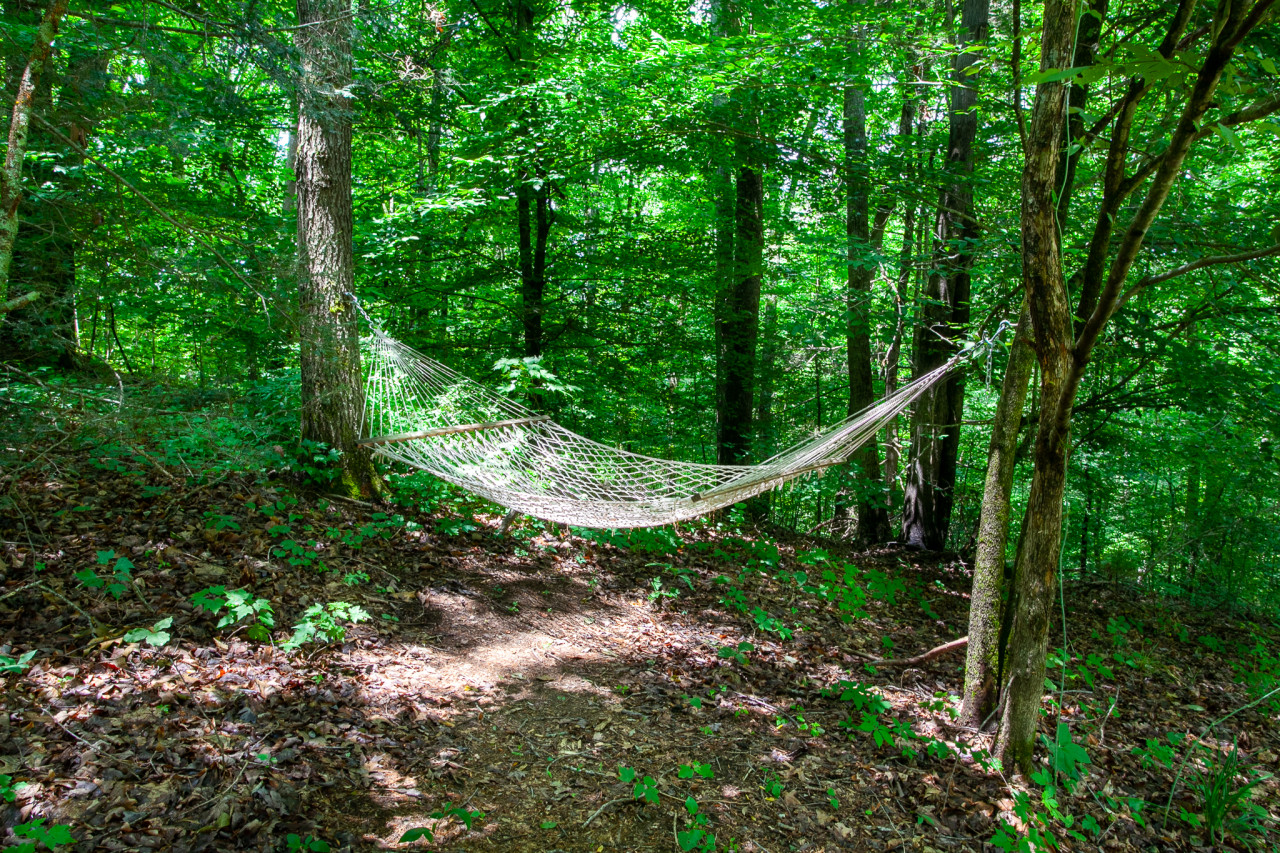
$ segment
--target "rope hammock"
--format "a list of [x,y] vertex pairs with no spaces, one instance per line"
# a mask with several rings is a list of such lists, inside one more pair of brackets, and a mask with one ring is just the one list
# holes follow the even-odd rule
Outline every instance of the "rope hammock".
[[550,521],[594,528],[630,528],[658,526],[696,517],[762,493],[801,476],[835,465],[846,459],[958,364],[965,352],[916,379],[864,411],[754,466],[728,466],[670,461],[628,452],[593,441],[459,374],[394,339],[371,322],[372,332],[361,342],[366,366],[366,396],[361,435],[376,454],[409,464],[514,511]]

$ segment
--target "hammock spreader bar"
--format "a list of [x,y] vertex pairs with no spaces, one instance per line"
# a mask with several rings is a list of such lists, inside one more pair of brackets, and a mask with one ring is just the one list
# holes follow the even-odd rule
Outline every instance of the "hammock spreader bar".
[[550,416],[544,415],[533,417],[512,419],[493,422],[468,424],[369,438],[358,442],[359,445],[367,446],[403,442],[444,435],[473,432],[484,430],[500,429],[506,427],[520,426],[550,420]]

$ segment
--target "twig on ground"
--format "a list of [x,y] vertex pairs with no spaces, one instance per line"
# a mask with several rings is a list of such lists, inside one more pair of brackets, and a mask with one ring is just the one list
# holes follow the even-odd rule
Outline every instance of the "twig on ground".
[[624,797],[613,800],[607,802],[595,811],[586,821],[583,826],[584,829],[592,823],[596,817],[609,807],[613,805],[627,802],[634,801],[634,797]]
[[911,666],[921,664],[940,656],[967,646],[969,637],[965,636],[938,646],[920,655],[911,658],[876,660],[868,661],[869,665],[878,666]]

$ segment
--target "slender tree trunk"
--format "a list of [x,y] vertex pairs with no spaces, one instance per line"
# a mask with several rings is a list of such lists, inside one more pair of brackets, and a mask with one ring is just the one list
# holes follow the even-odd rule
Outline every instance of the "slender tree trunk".
[[723,407],[719,421],[718,442],[720,464],[743,464],[751,456],[752,428],[752,413],[763,264],[763,182],[760,168],[747,143],[740,146],[740,164],[736,178],[734,251],[732,281],[723,303],[724,381]]
[[534,187],[528,174],[524,173],[517,191],[517,202],[523,326],[525,355],[533,358],[542,354],[544,342],[543,320],[546,279],[546,251],[551,222],[548,188],[545,181]]
[[382,489],[367,448],[359,446],[363,394],[357,319],[350,297],[354,275],[351,181],[352,109],[345,91],[351,76],[351,31],[350,6],[336,0],[298,0],[298,43],[302,58],[296,155],[302,392],[301,438],[326,443],[342,452],[342,486],[349,495],[370,495]]
[[760,445],[761,456],[766,457],[772,456],[775,451],[775,439],[773,421],[773,409],[777,352],[778,316],[777,295],[762,296],[763,310],[761,336],[758,404],[756,414],[756,432]]
[[[898,390],[902,342],[915,248],[914,240],[918,205],[914,198],[909,198],[903,215],[902,238],[894,296],[895,316],[893,333],[884,361],[885,397]],[[901,445],[898,434],[898,418],[894,416],[885,426],[885,451],[882,475],[885,489],[886,511],[886,523],[894,505],[894,494],[900,461]],[[912,132],[915,123],[916,105],[914,94],[909,90],[905,92],[900,118],[898,135],[902,143],[904,157],[912,156],[911,143]],[[908,181],[917,171],[912,160],[909,165],[902,174]]]
[[[1014,593],[1018,602],[1008,644],[1005,698],[995,749],[1005,767],[1029,772],[1041,702],[1049,626],[1054,604],[1062,529],[1062,510],[1072,409],[1081,378],[1101,333],[1124,299],[1126,281],[1148,233],[1180,174],[1214,99],[1214,93],[1240,42],[1266,18],[1274,0],[1218,4],[1209,32],[1210,43],[1167,145],[1153,163],[1144,197],[1135,208],[1114,251],[1109,247],[1117,210],[1143,180],[1125,179],[1130,156],[1128,135],[1139,103],[1151,89],[1139,78],[1132,79],[1117,112],[1107,160],[1097,223],[1080,279],[1079,302],[1073,311],[1062,273],[1054,212],[1056,170],[1064,124],[1065,85],[1055,80],[1038,84],[1022,184],[1022,269],[1031,311],[1035,350],[1041,370],[1041,402],[1032,485],[1022,538]],[[1040,67],[1047,70],[1068,67],[1076,21],[1074,0],[1047,0]],[[1186,30],[1196,3],[1184,0],[1173,11],[1170,26],[1158,52],[1171,57]]]
[[[970,269],[974,261],[973,247],[980,234],[974,218],[970,180],[975,166],[974,145],[977,132],[976,90],[969,70],[978,57],[971,45],[986,39],[990,0],[964,0],[962,15],[962,37],[955,56],[950,100],[947,162],[955,177],[942,193],[935,228],[934,272],[930,275],[922,307],[922,322],[915,335],[914,373],[917,377],[941,365],[957,350],[970,313]],[[913,413],[911,442],[903,514],[903,538],[909,547],[939,550],[945,546],[953,503],[964,389],[963,374],[956,374],[937,383],[917,403]]]
[[[870,340],[871,326],[871,290],[875,266],[869,214],[869,186],[864,91],[852,85],[845,85],[843,95],[843,124],[846,196],[846,335],[848,386],[847,414],[854,415],[873,404],[874,395]],[[889,539],[887,508],[879,473],[879,455],[874,436],[850,457],[850,478],[856,516],[856,541],[864,546]]]
[[[760,154],[755,139],[759,129],[750,92],[735,91],[720,107],[725,123],[741,132],[733,143],[733,178],[731,193],[726,161],[729,145],[722,143],[714,181],[717,207],[716,270],[720,285],[716,296],[717,319],[717,456],[720,464],[743,464],[751,456],[753,431],[752,421],[759,322],[759,309],[764,263],[763,181]],[[735,36],[744,30],[737,10],[729,0],[721,0],[713,5],[713,27],[719,36]],[[727,213],[732,210],[732,227]]]
[[22,198],[22,168],[27,146],[33,104],[41,76],[45,72],[59,23],[67,8],[67,0],[53,0],[36,31],[35,42],[20,80],[11,116],[5,160],[0,172],[0,317],[35,300],[37,296],[32,292],[10,299],[8,292],[9,277],[19,225],[18,209]]
[[979,525],[970,610],[964,692],[960,719],[968,726],[982,726],[994,709],[998,691],[999,645],[1002,605],[1002,590],[1010,516],[1010,502],[1016,458],[1017,442],[1034,356],[1030,338],[1030,315],[1024,300],[1002,384],[1000,397],[993,423]]

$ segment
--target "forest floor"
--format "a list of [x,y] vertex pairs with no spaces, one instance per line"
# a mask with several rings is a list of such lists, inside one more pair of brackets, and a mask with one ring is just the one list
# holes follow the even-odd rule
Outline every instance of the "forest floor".
[[[1235,823],[1224,843],[1177,815],[1204,814],[1203,788],[1237,742],[1243,767],[1227,769],[1229,790],[1276,766],[1280,740],[1268,702],[1246,709],[1213,730],[1178,773],[1189,740],[1168,744],[1249,703],[1274,670],[1275,627],[1131,595],[1109,584],[1067,583],[1066,632],[1054,625],[1056,700],[1046,700],[1045,735],[1065,721],[1071,736],[1056,753],[1063,782],[1047,804],[1043,784],[1007,779],[986,762],[992,736],[954,724],[964,652],[909,667],[867,665],[873,658],[914,655],[966,633],[968,573],[958,559],[888,550],[850,554],[831,542],[732,535],[713,526],[588,538],[527,521],[499,536],[496,516],[431,515],[297,493],[284,481],[234,472],[195,478],[155,457],[114,450],[102,457],[47,455],[0,473],[0,653],[9,657],[0,727],[0,773],[24,783],[1,808],[5,826],[67,827],[75,841],[62,850],[336,850],[613,851],[709,849],[742,851],[988,851],[1004,820],[1011,850],[1020,831],[1051,831],[1061,850],[1240,850],[1266,819],[1248,804],[1275,812],[1276,783],[1264,780],[1226,812]],[[248,639],[252,618],[224,626],[192,597],[208,587],[248,590],[275,608],[271,643]],[[357,605],[371,616],[334,641],[280,648],[308,607],[335,601]],[[433,829],[434,841],[398,842],[413,828]]]

